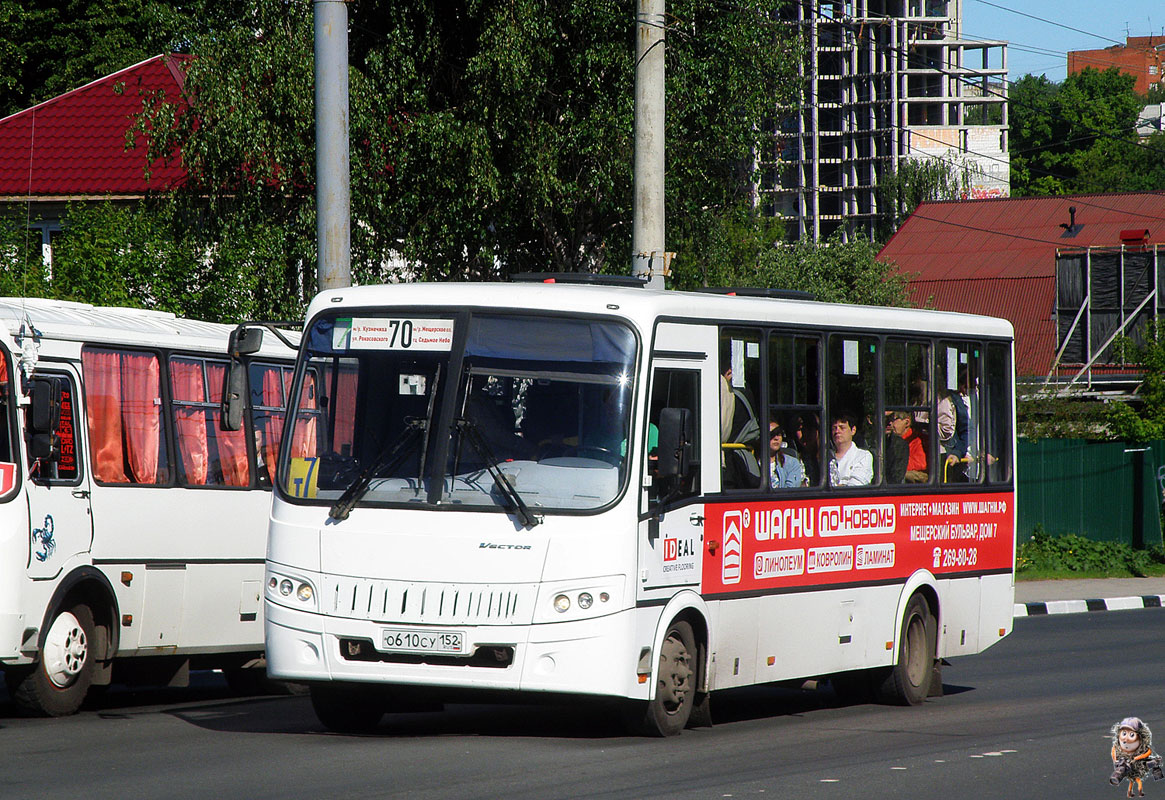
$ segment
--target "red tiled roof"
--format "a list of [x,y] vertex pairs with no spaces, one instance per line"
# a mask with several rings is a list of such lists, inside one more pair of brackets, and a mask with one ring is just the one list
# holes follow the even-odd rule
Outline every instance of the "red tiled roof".
[[182,182],[186,173],[176,158],[169,163],[153,162],[149,181],[145,176],[145,142],[140,135],[135,136],[135,149],[125,150],[126,132],[141,110],[144,95],[163,90],[168,101],[182,101],[183,63],[188,56],[162,55],[150,59],[0,120],[0,198],[39,198],[130,196],[171,189]]
[[[1055,331],[1051,317],[1055,292],[1055,258],[1057,249],[1093,246],[1120,246],[1120,231],[1137,227],[1150,230],[1149,243],[1165,241],[1165,192],[994,199],[922,203],[878,254],[881,260],[893,261],[905,273],[912,274],[911,289],[913,301],[923,305],[930,296],[936,309],[993,315],[1009,319],[1016,328],[1017,369],[1020,375],[1047,375],[1055,354]],[[1076,235],[1065,237],[1071,208],[1075,208]]]
[[1041,277],[994,279],[952,279],[936,281],[914,281],[910,283],[911,303],[943,310],[979,314],[1009,319],[1015,327],[1015,354],[1017,374],[1024,376],[1046,376],[1056,350],[1055,323],[1052,316],[1055,287],[1055,276]]

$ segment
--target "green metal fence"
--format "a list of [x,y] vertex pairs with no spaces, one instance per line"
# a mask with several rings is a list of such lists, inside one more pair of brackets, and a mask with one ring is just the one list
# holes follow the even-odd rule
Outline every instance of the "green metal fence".
[[1162,545],[1161,513],[1162,485],[1157,472],[1165,466],[1165,442],[1140,445],[1070,439],[1048,439],[1035,442],[1020,440],[1017,449],[1017,537],[1020,542],[1027,541],[1038,523],[1049,534],[1077,533],[1093,540],[1125,542],[1135,547]]

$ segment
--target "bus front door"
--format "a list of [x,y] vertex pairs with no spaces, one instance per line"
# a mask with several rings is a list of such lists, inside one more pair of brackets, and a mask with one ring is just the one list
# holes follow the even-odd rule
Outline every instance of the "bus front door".
[[[77,392],[78,380],[75,372],[67,368],[40,371],[31,382],[33,392],[41,395],[28,406],[25,420],[30,450],[27,490],[30,523],[27,574],[32,579],[47,579],[56,577],[70,557],[91,551],[93,534],[89,474],[83,469],[78,422],[81,417]],[[41,437],[39,446],[32,444],[33,437]],[[38,458],[34,456],[46,451],[50,454]]]

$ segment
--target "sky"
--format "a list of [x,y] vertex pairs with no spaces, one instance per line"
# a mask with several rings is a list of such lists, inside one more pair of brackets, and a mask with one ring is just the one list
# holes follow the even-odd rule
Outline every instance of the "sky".
[[1138,36],[1161,35],[1165,26],[1165,3],[1160,0],[1053,0],[963,0],[963,37],[969,39],[1007,40],[1008,79],[1014,81],[1026,74],[1046,75],[1049,80],[1060,81],[1066,77],[1066,54],[1068,50],[1100,49],[1125,42],[1126,35]]

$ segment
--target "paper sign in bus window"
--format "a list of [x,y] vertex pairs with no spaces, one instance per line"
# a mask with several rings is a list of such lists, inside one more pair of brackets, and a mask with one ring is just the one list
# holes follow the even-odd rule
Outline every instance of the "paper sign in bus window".
[[454,321],[446,319],[414,318],[354,318],[337,320],[333,332],[333,348],[339,350],[385,350],[447,352],[452,349]]

